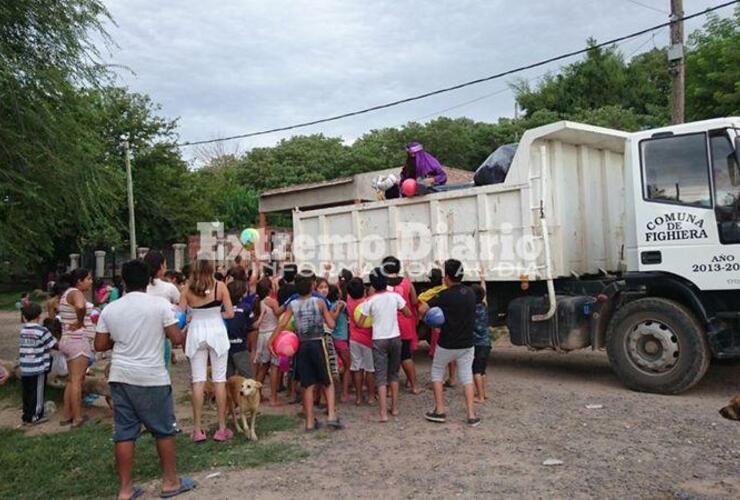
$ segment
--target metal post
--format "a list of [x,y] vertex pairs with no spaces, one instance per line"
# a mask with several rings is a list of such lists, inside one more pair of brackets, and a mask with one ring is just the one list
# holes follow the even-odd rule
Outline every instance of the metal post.
[[671,120],[672,124],[679,124],[684,123],[685,97],[684,93],[685,71],[683,48],[684,38],[684,28],[682,19],[684,15],[683,6],[683,0],[671,0],[670,29],[670,38],[671,46],[669,47],[668,56],[671,63],[670,71],[672,83],[671,105],[672,109]]
[[103,278],[105,274],[105,261],[106,251],[99,250],[94,252],[95,258],[95,278]]
[[129,144],[127,140],[125,140],[123,146],[124,146],[127,183],[127,195],[128,199],[130,242],[130,259],[136,259],[137,256],[136,251],[137,246],[136,239],[135,219],[133,186],[130,159]]

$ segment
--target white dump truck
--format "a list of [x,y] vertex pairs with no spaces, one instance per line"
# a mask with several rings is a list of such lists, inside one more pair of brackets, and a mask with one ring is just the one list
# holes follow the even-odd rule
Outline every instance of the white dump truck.
[[491,321],[507,324],[513,344],[564,351],[586,348],[606,349],[612,368],[627,387],[637,390],[670,394],[686,390],[701,380],[713,358],[740,358],[740,116],[630,133],[564,121],[530,130],[523,135],[503,181],[490,185],[446,186],[443,191],[410,198],[387,200],[309,211],[293,211],[294,251],[297,264],[322,270],[326,261],[364,275],[387,255],[396,255],[411,278],[423,288],[428,270],[448,257],[463,261],[466,281],[486,280]]

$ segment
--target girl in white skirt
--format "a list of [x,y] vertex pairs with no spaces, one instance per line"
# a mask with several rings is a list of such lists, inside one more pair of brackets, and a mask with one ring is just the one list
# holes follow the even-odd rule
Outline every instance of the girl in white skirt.
[[180,306],[183,310],[190,308],[191,320],[189,324],[185,348],[185,352],[191,363],[192,383],[192,402],[194,426],[190,436],[194,442],[206,441],[207,436],[202,425],[202,413],[208,362],[210,357],[211,369],[211,376],[214,387],[218,416],[218,429],[214,436],[215,441],[227,441],[233,437],[233,432],[226,427],[226,377],[228,354],[230,344],[223,319],[230,319],[234,315],[230,296],[224,283],[215,280],[213,264],[209,261],[198,259],[192,266],[188,286],[184,288],[180,301]]

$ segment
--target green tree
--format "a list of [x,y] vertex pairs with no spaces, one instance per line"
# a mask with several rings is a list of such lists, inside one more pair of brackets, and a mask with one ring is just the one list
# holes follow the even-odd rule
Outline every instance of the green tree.
[[531,89],[528,83],[520,81],[513,84],[520,107],[528,114],[541,110],[546,110],[564,113],[585,109],[594,109],[604,106],[624,103],[627,95],[627,67],[621,54],[614,48],[605,48],[595,47],[596,43],[595,39],[589,39],[587,43],[591,48],[583,60],[566,66],[559,75],[548,75],[535,89]]
[[93,36],[108,40],[102,25],[110,17],[101,2],[96,0],[61,0],[54,2],[39,0],[20,0],[0,3],[0,96],[0,154],[0,260],[11,260],[20,267],[37,265],[57,252],[64,252],[80,235],[107,232],[107,221],[115,204],[117,175],[112,169],[98,167],[96,163],[103,149],[89,125],[95,120],[87,97],[79,92],[80,86],[97,86],[106,81],[109,75],[98,62]]
[[209,164],[191,173],[190,181],[199,188],[193,199],[199,200],[199,212],[202,216],[203,221],[221,221],[227,230],[241,229],[256,225],[258,217],[258,195],[256,190],[245,183],[241,177],[240,160],[232,156],[222,156],[211,159]]
[[125,200],[123,136],[128,138],[132,156],[131,160],[137,225],[137,241],[152,247],[161,247],[183,238],[195,229],[195,223],[208,209],[192,201],[196,184],[192,182],[191,174],[176,145],[176,122],[159,116],[160,106],[153,103],[148,96],[131,92],[124,88],[114,87],[106,87],[88,92],[93,102],[96,120],[93,127],[104,147],[99,165],[114,169],[122,181],[116,188],[119,195],[114,221],[110,221],[114,236],[107,235],[90,242],[88,247],[106,248],[128,238],[128,209]]
[[343,144],[341,138],[329,138],[319,134],[307,136],[297,136],[279,142],[276,146],[268,148],[256,148],[248,152],[239,162],[238,171],[240,182],[246,186],[259,192],[288,185],[323,181],[346,175],[351,169],[349,148]]
[[725,116],[735,116],[740,114],[740,6],[736,6],[733,17],[721,18],[716,15],[710,15],[702,30],[695,31],[689,37],[686,59],[686,120],[695,120]]

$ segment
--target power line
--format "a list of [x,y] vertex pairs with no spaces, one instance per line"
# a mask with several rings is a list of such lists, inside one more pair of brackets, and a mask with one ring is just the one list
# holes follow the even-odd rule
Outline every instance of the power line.
[[662,13],[666,15],[667,15],[671,14],[667,11],[653,6],[647,5],[638,1],[634,0],[625,0],[636,5],[638,5],[647,9],[653,10],[653,11]]
[[[177,145],[181,147],[247,138],[278,132],[286,131],[339,120],[419,100],[497,79],[527,70],[586,53],[594,49],[609,46],[671,25],[673,21],[669,21],[600,43],[593,46],[569,52],[540,61],[488,76],[432,91],[359,110],[297,124],[213,139],[194,141],[187,141]],[[714,11],[739,3],[740,0],[732,0],[679,19],[684,21],[702,16]]]
[[[420,117],[415,118],[409,121],[419,121],[469,105],[504,93],[511,90],[511,87],[505,87],[497,90],[457,104],[438,111],[426,114]],[[647,44],[654,40],[655,34],[659,33],[664,29],[662,28],[648,35],[651,35],[634,50],[628,54],[627,59],[631,58]],[[532,78],[526,79],[526,83],[531,83],[548,75],[552,71],[548,70],[547,72],[538,75]]]

